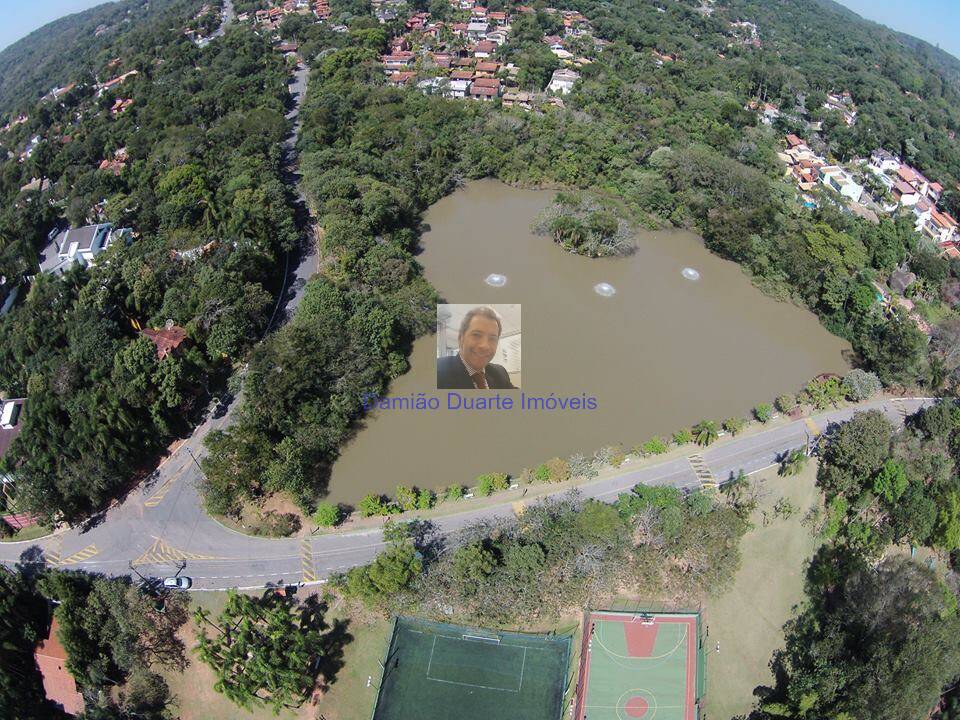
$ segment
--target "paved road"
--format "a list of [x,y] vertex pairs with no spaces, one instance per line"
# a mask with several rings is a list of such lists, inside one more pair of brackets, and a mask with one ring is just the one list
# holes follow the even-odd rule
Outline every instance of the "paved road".
[[221,23],[215,32],[211,36],[211,38],[216,38],[224,35],[227,24],[233,21],[235,14],[232,0],[225,0],[223,7],[223,15]]
[[[45,539],[0,545],[0,561],[11,565],[22,558],[58,566],[115,574],[128,574],[130,561],[145,575],[167,575],[176,572],[179,563],[185,563],[184,573],[193,578],[197,589],[221,589],[319,581],[337,571],[370,561],[384,545],[379,528],[292,539],[251,538],[224,528],[203,513],[195,488],[200,473],[189,452],[198,452],[199,438],[228,420],[223,418],[202,424],[190,440],[161,467],[160,480],[142,488],[107,513],[102,523],[86,532],[76,529]],[[749,473],[776,463],[783,452],[806,445],[809,434],[824,430],[831,424],[849,419],[857,409],[880,409],[896,424],[931,400],[907,399],[869,402],[858,407],[827,412],[745,437],[725,438],[701,453],[700,475],[706,471],[722,483],[742,470]],[[629,463],[613,474],[579,486],[583,496],[609,501],[638,484],[664,484],[695,490],[702,484],[690,459],[685,457],[633,469]],[[554,486],[530,486],[522,501],[517,490],[486,501],[464,501],[462,512],[433,518],[441,534],[451,534],[477,521],[514,514],[518,500],[527,503],[549,495],[567,492]]]

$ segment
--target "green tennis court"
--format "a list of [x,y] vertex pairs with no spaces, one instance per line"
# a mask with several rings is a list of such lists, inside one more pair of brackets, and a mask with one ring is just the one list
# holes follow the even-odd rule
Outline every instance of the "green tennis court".
[[703,659],[697,614],[664,614],[597,612],[589,614],[585,623],[575,718],[579,720],[697,720],[703,687]]
[[458,720],[560,720],[571,644],[571,637],[495,632],[410,618],[397,618],[385,661],[380,689],[373,716],[374,720],[446,720],[454,717]]

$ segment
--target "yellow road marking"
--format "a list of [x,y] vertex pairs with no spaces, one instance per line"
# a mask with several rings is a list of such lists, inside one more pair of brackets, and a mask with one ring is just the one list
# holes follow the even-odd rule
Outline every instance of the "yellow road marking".
[[60,564],[61,560],[61,554],[63,539],[63,535],[57,537],[43,550],[44,556],[48,564],[52,566],[56,566]]
[[312,547],[308,539],[302,539],[300,546],[301,570],[303,582],[314,582],[317,578],[313,555]]
[[805,418],[805,423],[807,427],[815,437],[821,434],[821,431],[817,424],[814,422],[812,418]]
[[154,541],[150,547],[139,557],[133,562],[136,564],[160,564],[188,560],[209,560],[228,559],[226,558],[206,555],[189,552],[173,547],[160,538],[154,536]]
[[175,478],[170,478],[159,488],[160,489],[144,502],[144,507],[155,507],[160,504],[166,495],[173,486]]
[[92,544],[56,563],[59,566],[64,566],[81,562],[89,559],[99,553],[99,551],[94,544]]

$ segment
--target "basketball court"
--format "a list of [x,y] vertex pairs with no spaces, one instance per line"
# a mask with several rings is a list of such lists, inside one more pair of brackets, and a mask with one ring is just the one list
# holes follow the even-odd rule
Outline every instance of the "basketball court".
[[697,720],[704,679],[699,614],[620,613],[603,611],[588,614],[585,625],[574,720]]
[[571,637],[498,632],[408,618],[398,618],[384,662],[381,683],[373,718],[377,720],[515,720],[560,720],[566,683]]

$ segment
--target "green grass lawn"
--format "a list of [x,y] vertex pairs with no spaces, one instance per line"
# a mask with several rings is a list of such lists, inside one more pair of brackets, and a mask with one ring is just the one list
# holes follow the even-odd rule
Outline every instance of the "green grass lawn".
[[49,527],[38,525],[32,525],[16,532],[9,538],[0,538],[0,542],[18,542],[37,539],[50,535],[54,531]]
[[[820,498],[815,484],[816,466],[812,460],[802,474],[787,478],[778,477],[775,468],[752,476],[752,480],[762,479],[767,493],[754,517],[755,527],[744,537],[741,545],[743,561],[731,590],[718,599],[710,599],[705,604],[703,621],[710,634],[705,643],[707,650],[707,690],[704,704],[707,716],[712,720],[727,720],[736,715],[749,713],[755,701],[752,691],[758,685],[773,684],[773,678],[768,666],[774,650],[783,645],[782,625],[792,616],[792,608],[804,599],[803,583],[807,560],[812,556],[819,544],[809,528],[801,526],[801,519]],[[788,498],[797,508],[796,514],[788,519],[777,518],[764,527],[763,510],[769,514],[779,498]],[[715,651],[719,640],[720,652]]]

